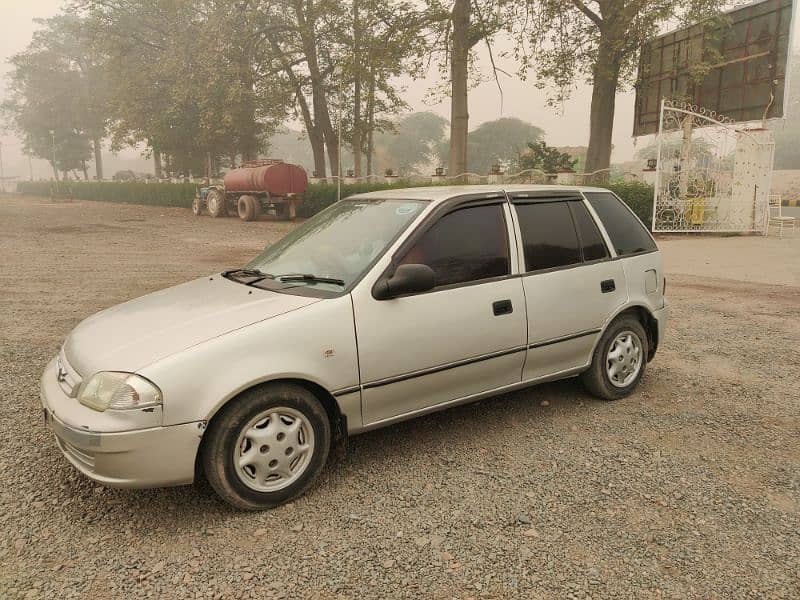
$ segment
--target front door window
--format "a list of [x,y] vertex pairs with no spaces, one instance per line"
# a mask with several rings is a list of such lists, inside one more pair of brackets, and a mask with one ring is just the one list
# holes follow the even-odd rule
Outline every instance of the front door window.
[[425,264],[432,268],[436,276],[436,287],[449,286],[505,276],[510,273],[509,249],[506,224],[501,204],[461,208],[445,215],[432,225],[415,243],[402,259],[399,264]]

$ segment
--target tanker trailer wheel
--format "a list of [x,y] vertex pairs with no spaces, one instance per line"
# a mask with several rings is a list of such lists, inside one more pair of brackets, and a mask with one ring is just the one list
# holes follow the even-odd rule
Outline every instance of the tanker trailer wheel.
[[215,218],[227,216],[226,198],[224,194],[219,190],[214,189],[209,191],[206,200],[206,204],[210,215]]
[[237,207],[239,217],[244,221],[254,221],[258,216],[260,206],[256,198],[250,195],[244,195],[239,197]]
[[193,200],[192,205],[192,211],[195,216],[200,216],[202,213],[202,202],[200,198],[196,196]]

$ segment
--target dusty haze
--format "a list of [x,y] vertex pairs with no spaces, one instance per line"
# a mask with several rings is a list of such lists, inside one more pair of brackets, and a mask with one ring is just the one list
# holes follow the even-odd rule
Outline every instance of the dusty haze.
[[[495,82],[487,80],[470,92],[470,130],[481,123],[505,116],[517,117],[545,129],[548,144],[559,146],[575,146],[588,144],[590,85],[580,85],[574,92],[571,100],[556,108],[546,106],[546,91],[536,89],[533,79],[522,81],[515,77],[501,76],[502,98]],[[36,27],[33,19],[50,17],[56,14],[64,4],[64,0],[0,0],[0,73],[5,87],[5,75],[9,72],[8,57],[26,48]],[[617,162],[632,159],[635,149],[632,133],[634,96],[630,90],[617,95],[617,105],[614,128],[612,161]],[[31,166],[21,151],[21,143],[12,135],[2,135],[2,147],[5,175],[28,179],[32,165],[33,178],[50,177],[50,169],[46,161],[33,159]],[[434,66],[425,80],[405,80],[407,91],[405,96],[413,111],[430,110],[449,119],[449,99],[432,105],[425,102],[430,90],[439,80],[437,71]],[[136,163],[140,156],[137,151],[128,148],[116,157],[107,154],[105,162],[107,176],[122,168],[143,169]],[[509,73],[515,73],[516,67],[512,60],[500,61],[499,66]],[[479,52],[482,69],[490,73],[485,47]],[[795,21],[794,48],[798,48],[797,21]],[[504,49],[501,43],[494,50],[499,53]],[[647,140],[641,139],[638,146],[646,145]],[[301,129],[300,124],[291,124],[292,128]]]

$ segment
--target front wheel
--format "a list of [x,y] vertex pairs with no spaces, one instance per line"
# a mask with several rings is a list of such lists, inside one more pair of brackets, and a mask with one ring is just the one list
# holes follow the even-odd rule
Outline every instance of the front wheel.
[[207,433],[202,456],[204,471],[209,482],[219,496],[234,507],[249,510],[272,508],[301,494],[312,484],[324,467],[330,449],[331,429],[326,411],[314,395],[303,387],[287,383],[276,383],[249,390],[223,408],[213,421]]
[[202,202],[200,198],[196,196],[193,200],[192,205],[192,211],[195,216],[200,216],[202,213]]
[[604,400],[613,400],[622,398],[631,394],[644,374],[648,352],[648,340],[643,327],[637,318],[630,315],[624,315],[614,320],[606,330],[596,348],[590,368],[581,375],[582,382],[590,393]]
[[213,189],[208,192],[206,199],[206,205],[209,213],[212,217],[219,218],[227,215],[227,209],[226,198],[223,192],[217,189]]

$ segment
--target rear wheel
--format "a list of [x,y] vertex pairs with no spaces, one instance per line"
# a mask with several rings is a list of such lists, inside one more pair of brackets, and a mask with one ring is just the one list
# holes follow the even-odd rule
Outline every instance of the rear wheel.
[[258,200],[254,197],[250,195],[244,195],[239,197],[237,207],[239,217],[244,221],[252,221],[256,219],[259,213],[260,206]]
[[278,383],[249,390],[222,410],[213,420],[205,441],[202,458],[206,477],[217,494],[234,507],[249,510],[272,508],[303,493],[314,481],[324,467],[330,448],[331,430],[326,411],[314,395],[303,387],[294,384]]
[[628,396],[636,387],[644,374],[648,352],[648,342],[646,333],[641,323],[633,315],[624,315],[614,320],[606,330],[596,348],[590,368],[580,376],[582,381],[589,392],[602,399],[613,400]]
[[209,191],[206,200],[206,204],[210,215],[216,218],[223,217],[227,215],[226,199],[224,193],[219,190],[214,189]]

